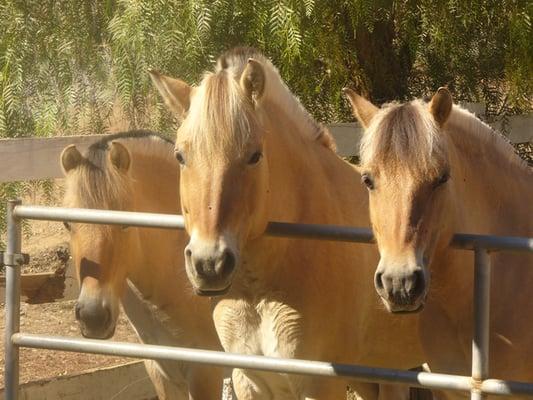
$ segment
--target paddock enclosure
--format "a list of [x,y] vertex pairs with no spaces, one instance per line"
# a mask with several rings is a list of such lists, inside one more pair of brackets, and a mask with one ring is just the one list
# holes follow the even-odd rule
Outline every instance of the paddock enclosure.
[[[282,359],[132,343],[70,338],[22,333],[19,324],[21,291],[28,291],[36,280],[45,278],[21,277],[20,267],[29,257],[22,252],[21,221],[28,220],[65,221],[174,229],[184,229],[183,217],[176,215],[169,215],[22,205],[19,201],[11,201],[8,206],[7,222],[8,226],[7,246],[1,254],[0,263],[5,266],[6,316],[5,343],[5,399],[36,398],[19,396],[19,348],[23,347],[152,359],[179,360],[215,365],[329,377],[345,376],[364,381],[404,383],[414,387],[447,389],[471,392],[471,399],[482,399],[488,394],[533,396],[533,383],[502,381],[488,377],[489,343],[488,339],[490,280],[490,251],[533,251],[533,238],[502,237],[457,233],[451,245],[461,251],[475,251],[475,286],[473,295],[475,330],[472,343],[472,376],[463,376],[398,370],[302,360]],[[43,139],[20,139],[0,140],[0,182],[61,177],[59,154],[66,145],[74,143],[83,149],[102,136],[78,136]],[[266,233],[272,236],[298,237],[302,240],[330,240],[350,242],[373,243],[372,231],[365,228],[271,222]],[[358,134],[354,124],[339,124],[330,127],[339,147],[339,155],[353,156],[358,144]],[[532,118],[515,116],[511,123],[510,141],[517,143],[531,143],[533,139]],[[142,365],[133,363],[112,379],[126,381],[138,379],[142,374]],[[111,372],[102,369],[99,376],[86,385],[98,385],[98,379]],[[68,379],[60,379],[53,384],[68,387]]]

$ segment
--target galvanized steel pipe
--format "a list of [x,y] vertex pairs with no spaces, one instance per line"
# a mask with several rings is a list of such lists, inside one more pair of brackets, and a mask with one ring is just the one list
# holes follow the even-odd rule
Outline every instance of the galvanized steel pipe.
[[[185,225],[183,216],[179,215],[86,209],[36,206],[24,206],[16,206],[15,213],[16,217],[21,218],[58,221],[66,221],[101,224],[147,227],[170,229],[184,229]],[[359,228],[346,226],[276,222],[270,222],[265,233],[270,236],[283,237],[293,237],[351,242],[372,243],[374,239],[372,232],[369,228]],[[478,247],[482,247],[490,251],[502,249],[518,251],[533,251],[533,238],[467,234],[455,234],[450,245],[456,248],[472,250]]]
[[[434,389],[462,391],[470,391],[472,387],[472,377],[444,374],[398,370],[385,368],[376,368],[356,365],[336,364],[325,362],[246,355],[205,350],[110,341],[17,333],[11,338],[16,346],[97,354],[101,354],[148,359],[182,361],[205,364],[266,371],[326,377],[346,377],[356,380],[383,383],[401,383],[416,387],[424,387]],[[499,395],[526,395],[533,396],[533,384],[529,383],[489,379],[482,382],[480,387],[484,393]]]
[[21,205],[16,207],[15,214],[18,218],[38,220],[59,221],[67,221],[85,223],[114,225],[129,226],[148,227],[170,229],[185,229],[184,219],[181,215],[116,211],[93,209],[34,206]]
[[22,204],[20,200],[8,201],[7,212],[7,246],[4,258],[9,261],[5,263],[6,285],[5,316],[5,340],[4,344],[5,352],[5,400],[17,400],[19,387],[19,348],[15,346],[11,340],[12,335],[19,332],[20,324],[20,266],[16,261],[17,257],[21,252],[21,227],[20,222],[15,216],[14,210],[17,205]]
[[489,349],[490,327],[490,298],[491,268],[490,257],[486,249],[482,248],[475,248],[474,273],[474,296],[473,300],[474,308],[474,330],[472,344],[472,378],[475,386],[472,390],[471,396],[471,400],[481,400],[487,397],[481,390],[481,384],[484,379],[488,378],[489,368]]
[[17,345],[23,347],[37,348],[128,357],[162,360],[177,360],[205,364],[266,371],[326,377],[348,377],[355,380],[390,383],[397,382],[408,384],[412,386],[421,386],[433,388],[466,391],[470,390],[471,378],[451,375],[380,368],[324,362],[237,354],[205,350],[121,342],[113,342],[100,340],[26,334],[18,333],[13,336],[12,341]]

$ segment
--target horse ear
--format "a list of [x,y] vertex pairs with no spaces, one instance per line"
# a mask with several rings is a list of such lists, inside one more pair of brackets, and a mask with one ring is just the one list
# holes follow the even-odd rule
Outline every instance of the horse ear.
[[159,92],[168,108],[180,118],[183,119],[190,107],[190,97],[192,89],[188,84],[181,80],[169,77],[161,74],[155,70],[150,70],[149,72],[152,81]]
[[118,170],[123,172],[127,172],[130,166],[131,162],[131,158],[129,152],[125,146],[118,142],[115,141],[111,143],[109,154],[109,159],[113,166],[117,168]]
[[440,87],[432,98],[430,102],[429,108],[431,113],[438,124],[442,126],[447,120],[451,112],[453,104],[453,100],[451,95],[448,89],[444,87]]
[[246,66],[244,69],[240,79],[240,86],[244,91],[247,97],[251,100],[259,100],[263,94],[265,86],[266,78],[264,69],[261,63],[253,58],[249,58]]
[[66,174],[69,171],[79,166],[83,158],[81,154],[74,144],[72,144],[64,148],[60,156],[61,165],[64,173]]
[[379,108],[363,97],[358,94],[354,91],[348,88],[343,88],[343,93],[348,99],[352,107],[353,114],[365,129],[369,126],[372,119],[379,109]]

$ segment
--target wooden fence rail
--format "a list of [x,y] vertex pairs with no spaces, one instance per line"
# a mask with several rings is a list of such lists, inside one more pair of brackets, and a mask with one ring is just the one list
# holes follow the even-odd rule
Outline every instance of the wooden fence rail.
[[[77,299],[79,293],[79,289],[75,269],[71,262],[68,262],[68,266],[66,269],[46,272],[21,274],[21,301],[31,304],[42,304],[51,302]],[[0,299],[5,299],[6,279],[2,272],[0,275]]]
[[[148,376],[142,361],[135,361],[120,365],[94,369],[71,375],[54,377],[26,383],[20,385],[19,396],[20,400],[77,400],[81,399],[102,400],[145,400],[155,399],[156,394]],[[4,389],[0,387],[0,398],[4,397]]]
[[[59,156],[64,147],[70,144],[75,144],[82,150],[88,147],[92,143],[100,139],[101,135],[90,135],[86,136],[65,136],[44,138],[0,139],[0,182],[19,181],[38,179],[59,178],[63,176],[59,163]],[[339,155],[346,157],[352,156],[357,154],[362,131],[359,125],[354,123],[340,123],[328,125],[336,141]],[[506,125],[509,139],[514,143],[533,142],[533,115],[526,116],[513,116],[508,119]],[[490,125],[497,129],[501,128],[503,121],[498,121]]]

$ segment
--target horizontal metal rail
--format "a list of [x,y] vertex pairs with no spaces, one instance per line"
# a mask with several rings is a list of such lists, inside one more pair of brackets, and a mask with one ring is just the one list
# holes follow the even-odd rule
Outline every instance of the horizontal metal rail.
[[[17,333],[12,336],[13,343],[20,347],[36,348],[137,358],[174,361],[182,361],[235,368],[251,369],[272,372],[329,377],[348,377],[355,380],[380,383],[401,383],[416,387],[462,391],[470,391],[472,387],[472,377],[455,375],[401,370],[295,359],[288,359],[259,356],[245,355],[223,352],[175,347],[85,339]],[[490,379],[482,383],[483,391],[488,394],[508,394],[511,387],[513,394],[533,395],[533,384]]]
[[[54,221],[67,221],[84,223],[118,225],[172,229],[185,229],[184,217],[180,215],[102,210],[21,205],[15,207],[14,214],[17,218],[21,218]],[[292,237],[351,242],[372,243],[374,239],[371,229],[365,228],[357,228],[345,226],[278,222],[270,222],[265,233],[270,236],[283,237]],[[450,245],[455,248],[471,250],[480,247],[491,250],[533,251],[533,239],[524,237],[514,237],[468,234],[455,234]]]
[[36,220],[59,221],[66,221],[83,223],[112,225],[146,227],[169,229],[185,229],[184,216],[169,214],[145,213],[135,212],[77,208],[50,207],[44,206],[21,205],[15,207],[15,217]]
[[21,347],[37,348],[64,351],[111,355],[115,356],[172,361],[182,361],[228,367],[250,369],[274,372],[327,377],[349,377],[360,380],[389,383],[394,382],[400,382],[416,386],[428,386],[441,389],[452,387],[456,390],[469,391],[471,386],[471,378],[451,375],[368,367],[355,365],[337,364],[326,362],[247,355],[216,351],[112,341],[17,333],[11,338],[14,344]]

